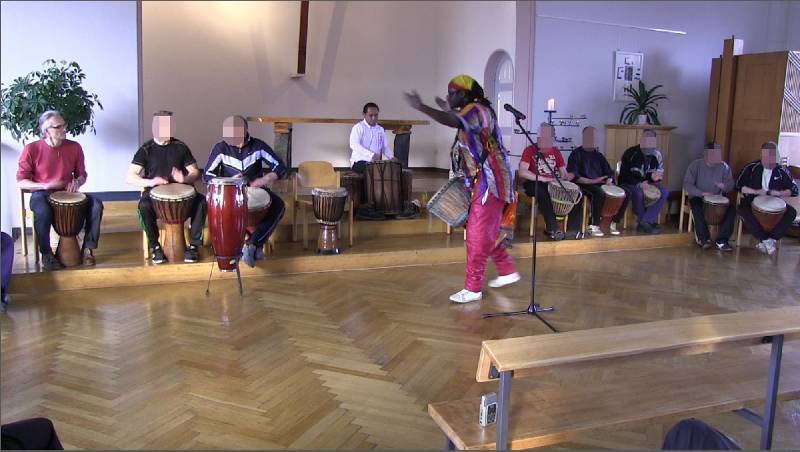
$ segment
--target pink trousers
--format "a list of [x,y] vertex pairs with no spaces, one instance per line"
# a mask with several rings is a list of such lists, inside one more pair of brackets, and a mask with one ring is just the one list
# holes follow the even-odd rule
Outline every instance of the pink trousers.
[[516,272],[516,268],[511,257],[506,250],[505,245],[501,242],[499,246],[495,246],[500,229],[505,203],[489,193],[485,204],[481,203],[482,196],[472,201],[466,228],[467,236],[467,261],[466,268],[465,289],[474,292],[481,292],[488,258],[490,255],[494,262],[499,275],[504,276]]

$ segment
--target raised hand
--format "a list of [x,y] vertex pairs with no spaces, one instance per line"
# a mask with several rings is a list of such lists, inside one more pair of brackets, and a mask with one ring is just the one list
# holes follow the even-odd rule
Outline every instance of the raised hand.
[[422,105],[422,101],[419,95],[415,90],[410,93],[404,93],[405,101],[413,108],[419,110]]
[[171,173],[171,177],[175,182],[180,183],[184,183],[185,179],[185,177],[182,171],[175,167],[173,167]]

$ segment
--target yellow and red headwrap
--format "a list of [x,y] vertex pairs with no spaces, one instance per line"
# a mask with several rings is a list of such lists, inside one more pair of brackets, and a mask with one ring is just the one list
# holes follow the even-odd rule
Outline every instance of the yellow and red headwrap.
[[449,82],[448,86],[448,90],[451,91],[463,90],[471,93],[474,87],[477,82],[471,77],[467,75],[462,74],[455,77]]

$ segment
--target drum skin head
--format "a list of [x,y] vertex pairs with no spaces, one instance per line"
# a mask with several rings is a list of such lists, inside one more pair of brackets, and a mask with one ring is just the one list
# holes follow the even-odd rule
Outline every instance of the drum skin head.
[[161,185],[153,188],[150,193],[150,196],[157,199],[168,200],[184,199],[194,195],[195,191],[194,187],[186,184],[173,183],[171,184]]
[[710,204],[717,205],[728,205],[730,202],[728,198],[724,196],[720,195],[707,195],[703,197],[703,201]]
[[247,180],[245,178],[223,177],[216,177],[211,179],[208,183],[208,185],[233,185],[242,186],[247,184]]
[[259,210],[264,208],[271,203],[271,199],[269,193],[265,190],[261,188],[253,187],[247,187],[248,205],[248,210]]
[[782,199],[777,197],[766,195],[758,195],[753,201],[752,206],[756,209],[768,213],[779,213],[785,211],[786,207],[786,202]]
[[605,195],[618,198],[625,197],[626,195],[624,189],[614,185],[604,184],[601,187]]
[[82,202],[86,199],[86,195],[82,193],[78,192],[73,192],[60,191],[49,194],[51,201],[63,204],[74,204]]
[[312,195],[315,196],[340,197],[347,197],[347,190],[342,187],[332,187],[328,188],[318,187],[312,189]]

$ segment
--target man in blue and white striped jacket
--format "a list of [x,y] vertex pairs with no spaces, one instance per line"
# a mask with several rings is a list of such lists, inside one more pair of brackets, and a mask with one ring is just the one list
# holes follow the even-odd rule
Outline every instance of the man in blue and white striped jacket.
[[270,194],[271,202],[268,212],[245,243],[242,259],[247,265],[254,267],[255,261],[263,257],[263,246],[275,229],[285,212],[285,202],[270,190],[274,181],[286,177],[287,170],[283,162],[265,142],[249,135],[246,119],[241,116],[230,116],[223,121],[223,140],[214,146],[209,157],[203,177],[206,183],[215,177],[241,177],[247,179],[249,187],[262,188]]

